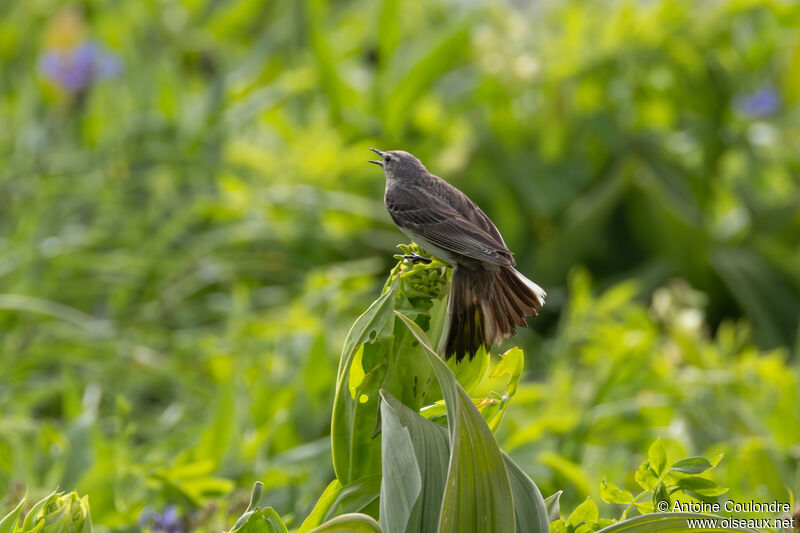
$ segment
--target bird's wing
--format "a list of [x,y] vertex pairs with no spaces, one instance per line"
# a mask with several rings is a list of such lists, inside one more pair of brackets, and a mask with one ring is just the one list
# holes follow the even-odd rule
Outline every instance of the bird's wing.
[[425,239],[435,246],[477,260],[500,265],[514,265],[514,261],[511,253],[504,244],[486,231],[460,214],[443,202],[437,202],[435,208],[416,205],[396,199],[386,198],[387,209],[397,225]]
[[474,207],[474,213],[471,219],[477,226],[485,230],[489,235],[502,244],[505,249],[507,247],[499,231],[491,220],[477,205],[464,195],[465,199],[471,203]]

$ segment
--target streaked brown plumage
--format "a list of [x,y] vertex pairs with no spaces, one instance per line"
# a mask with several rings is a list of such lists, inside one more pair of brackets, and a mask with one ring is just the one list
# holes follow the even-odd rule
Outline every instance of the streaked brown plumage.
[[453,272],[448,309],[448,331],[444,348],[445,359],[455,354],[458,362],[468,353],[471,359],[482,344],[488,349],[491,345],[516,332],[516,326],[526,326],[526,317],[536,316],[546,297],[545,291],[514,269],[515,261],[496,227],[480,208],[458,189],[428,171],[416,157],[404,151],[381,151],[373,149],[382,159],[372,162],[383,166],[386,177],[385,204],[392,218],[402,231],[428,252],[452,265]]

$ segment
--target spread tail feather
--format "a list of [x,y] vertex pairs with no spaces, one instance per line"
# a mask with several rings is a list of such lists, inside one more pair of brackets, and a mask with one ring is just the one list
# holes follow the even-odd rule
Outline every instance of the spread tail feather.
[[517,326],[526,326],[526,317],[536,317],[545,300],[546,293],[542,288],[509,266],[502,266],[495,270],[479,269],[471,270],[454,264],[448,309],[448,319],[449,329],[447,334],[444,354],[446,359],[455,354],[457,362],[468,354],[471,360],[482,344],[488,350],[492,345],[515,333]]

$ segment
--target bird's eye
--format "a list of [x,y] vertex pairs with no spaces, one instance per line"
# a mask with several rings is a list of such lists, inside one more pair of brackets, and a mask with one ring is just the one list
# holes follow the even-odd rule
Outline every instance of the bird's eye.
[[390,155],[386,155],[388,156],[385,156],[385,162],[388,163],[392,161],[392,157]]

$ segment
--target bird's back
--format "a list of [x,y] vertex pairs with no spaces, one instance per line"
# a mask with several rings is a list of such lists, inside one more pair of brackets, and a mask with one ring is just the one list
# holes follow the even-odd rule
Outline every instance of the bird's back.
[[443,179],[432,174],[428,174],[431,179],[430,188],[434,190],[439,198],[445,203],[462,216],[483,230],[501,245],[504,251],[507,251],[511,255],[498,229],[487,215],[464,193],[454,186]]

